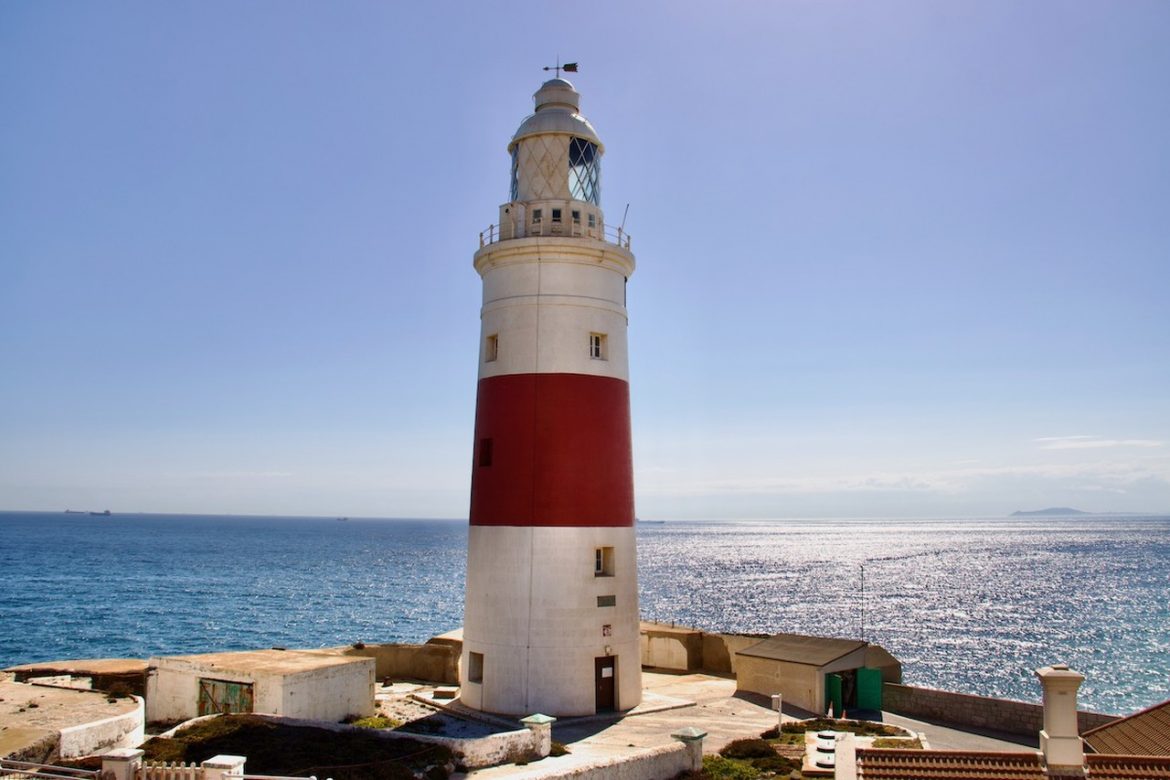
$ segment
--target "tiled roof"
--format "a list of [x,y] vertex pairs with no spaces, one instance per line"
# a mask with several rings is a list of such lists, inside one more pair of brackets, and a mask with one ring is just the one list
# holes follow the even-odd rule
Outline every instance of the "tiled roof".
[[1087,754],[1086,759],[1086,779],[1091,780],[1159,780],[1163,778],[1170,778],[1170,757],[1162,756],[1122,755],[1099,755]]
[[1170,756],[1170,700],[1147,709],[1083,733],[1084,740],[1099,754],[1113,754]]
[[[857,748],[856,753],[857,779],[862,780],[1050,780],[1068,776],[1060,774],[1047,775],[1042,755],[1037,752],[997,753],[993,752],[867,749]],[[1085,780],[1170,780],[1170,757],[1133,755],[1100,755],[1088,754],[1085,758]]]
[[1040,754],[1033,752],[1006,753],[959,751],[869,749],[858,748],[856,752],[857,778],[888,780],[1045,780],[1045,772]]
[[814,666],[823,666],[861,648],[867,647],[867,643],[862,641],[789,634],[778,634],[736,652],[740,655]]

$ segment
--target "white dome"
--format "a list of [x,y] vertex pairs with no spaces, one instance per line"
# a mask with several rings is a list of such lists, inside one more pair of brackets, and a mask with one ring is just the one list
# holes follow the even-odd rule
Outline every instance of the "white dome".
[[580,96],[571,83],[564,79],[557,78],[546,81],[534,95],[536,110],[523,121],[514,135],[509,145],[509,150],[520,140],[526,137],[539,134],[567,134],[583,138],[593,142],[601,152],[605,149],[591,124],[577,112]]

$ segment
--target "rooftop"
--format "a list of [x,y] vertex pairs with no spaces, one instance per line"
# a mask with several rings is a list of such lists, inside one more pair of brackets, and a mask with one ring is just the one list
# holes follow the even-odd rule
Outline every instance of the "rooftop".
[[1082,736],[1087,744],[1097,753],[1108,754],[1170,756],[1170,700],[1085,732]]
[[823,666],[855,651],[867,647],[868,643],[864,641],[786,634],[778,634],[738,651],[738,655],[782,661],[812,666]]
[[239,672],[278,674],[294,674],[317,669],[369,663],[370,659],[362,657],[347,657],[323,652],[269,649],[250,651],[215,653],[154,658],[152,662],[178,661]]

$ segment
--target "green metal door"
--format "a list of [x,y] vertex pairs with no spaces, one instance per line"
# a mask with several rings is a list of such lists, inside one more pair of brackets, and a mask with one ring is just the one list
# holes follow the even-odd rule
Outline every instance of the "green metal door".
[[840,717],[843,711],[842,678],[839,674],[826,674],[825,679],[825,699],[827,706],[835,717]]
[[870,668],[861,668],[856,671],[857,679],[857,705],[859,709],[878,711],[882,711],[882,677],[880,669]]
[[252,684],[201,678],[198,682],[198,712],[199,716],[222,713],[249,713],[253,711],[253,693]]

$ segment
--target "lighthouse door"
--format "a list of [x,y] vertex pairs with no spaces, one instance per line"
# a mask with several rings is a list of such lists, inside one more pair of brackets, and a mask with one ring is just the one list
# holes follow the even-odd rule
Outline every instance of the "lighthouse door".
[[616,705],[615,698],[615,657],[609,656],[595,658],[595,687],[596,695],[595,708],[597,712],[613,711]]

